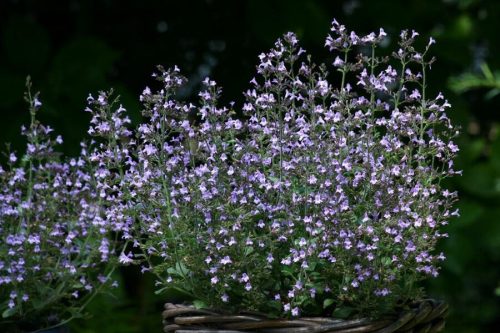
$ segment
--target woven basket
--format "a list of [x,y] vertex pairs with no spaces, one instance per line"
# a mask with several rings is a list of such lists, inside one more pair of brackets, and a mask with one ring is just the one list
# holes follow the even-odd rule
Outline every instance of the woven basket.
[[163,315],[164,332],[187,333],[242,333],[246,332],[263,333],[358,333],[373,332],[380,333],[403,332],[421,333],[438,332],[444,328],[445,323],[444,318],[447,314],[448,306],[443,302],[432,300],[425,300],[415,304],[408,310],[397,316],[389,316],[374,320],[366,318],[362,319],[346,320],[318,317],[303,318],[291,320],[281,319],[271,319],[263,315],[250,314],[228,315],[209,310],[200,310],[190,306],[166,303]]

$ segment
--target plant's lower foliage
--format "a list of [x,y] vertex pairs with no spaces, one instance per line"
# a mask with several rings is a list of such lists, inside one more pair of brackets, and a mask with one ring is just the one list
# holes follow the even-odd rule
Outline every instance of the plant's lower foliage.
[[[379,311],[421,296],[417,281],[438,275],[439,263],[445,256],[434,251],[436,241],[447,235],[438,230],[456,213],[451,210],[457,194],[442,188],[442,180],[459,173],[453,169],[453,158],[458,149],[451,140],[457,133],[444,112],[449,105],[441,94],[429,99],[426,89],[426,74],[433,59],[428,60],[429,43],[422,54],[412,47],[418,33],[402,31],[398,47],[391,59],[377,56],[375,51],[385,36],[384,30],[361,37],[334,21],[325,45],[334,53],[337,77],[328,74],[324,65],[316,66],[298,45],[295,34],[287,33],[270,52],[259,55],[258,76],[252,80],[241,112],[217,105],[220,90],[213,81],[205,80],[198,105],[182,103],[175,99],[175,92],[185,81],[177,69],[161,70],[156,76],[164,88],[154,93],[147,87],[141,96],[146,122],[138,126],[136,139],[119,140],[123,135],[115,132],[109,126],[123,123],[120,113],[110,113],[94,118],[96,133],[109,139],[101,150],[118,165],[115,174],[102,176],[114,178],[112,195],[104,195],[110,213],[105,216],[137,221],[132,233],[136,245],[142,249],[143,269],[155,273],[163,290],[194,301],[196,305],[233,310],[256,310],[279,316],[333,314],[338,316]],[[96,164],[105,155],[96,156]],[[133,261],[129,256],[121,261]]]

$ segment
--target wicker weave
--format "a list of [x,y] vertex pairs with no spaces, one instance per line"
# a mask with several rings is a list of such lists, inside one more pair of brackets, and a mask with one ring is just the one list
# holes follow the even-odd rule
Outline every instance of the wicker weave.
[[370,332],[383,333],[402,332],[425,333],[442,331],[445,324],[444,318],[447,313],[448,307],[445,303],[433,300],[425,300],[413,305],[409,310],[402,312],[399,316],[385,317],[378,320],[364,319],[344,320],[319,317],[303,318],[291,320],[281,319],[270,319],[262,314],[253,314],[227,315],[212,310],[200,310],[190,306],[166,303],[163,315],[164,332],[187,333],[242,333],[246,332],[263,333],[361,333]]

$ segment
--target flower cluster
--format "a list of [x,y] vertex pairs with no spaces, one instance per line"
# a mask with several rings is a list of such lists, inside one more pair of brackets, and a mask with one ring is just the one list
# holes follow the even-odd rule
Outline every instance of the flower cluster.
[[[107,159],[114,161],[112,172],[103,164],[103,179],[112,178],[112,183],[104,182],[101,187],[115,195],[103,205],[110,211],[105,215],[125,221],[123,225],[131,226],[135,246],[143,251],[135,257],[142,262],[143,270],[155,273],[163,290],[180,292],[200,306],[223,308],[233,311],[244,310],[264,311],[279,316],[288,315],[341,314],[352,308],[364,314],[422,296],[416,282],[427,277],[437,276],[443,253],[435,253],[435,243],[446,235],[438,229],[458,212],[451,210],[457,194],[442,188],[442,180],[461,172],[453,170],[453,158],[458,150],[452,139],[457,133],[444,111],[450,106],[441,94],[427,97],[426,74],[433,60],[427,58],[433,38],[421,53],[412,46],[419,33],[403,31],[393,57],[379,57],[375,51],[386,36],[384,30],[359,37],[334,20],[325,44],[334,55],[333,68],[338,75],[327,73],[327,66],[314,64],[291,32],[277,41],[272,51],[259,55],[260,61],[240,112],[217,104],[221,90],[210,78],[204,81],[198,105],[175,100],[176,90],[186,82],[177,67],[154,75],[163,87],[157,92],[146,88],[141,96],[146,121],[137,127],[135,139],[120,129],[124,121],[120,109],[116,113],[95,111],[93,132],[109,138],[103,146],[104,155],[95,156],[97,162]],[[134,261],[129,255],[124,261]]]
[[91,155],[88,147],[82,143],[80,157],[63,159],[57,151],[57,145],[62,144],[62,138],[51,133],[53,129],[40,123],[35,117],[41,105],[37,95],[31,97],[29,81],[27,100],[30,104],[31,120],[30,126],[21,130],[27,141],[26,151],[22,154],[8,153],[8,164],[0,169],[0,308],[2,314],[2,325],[13,323],[27,331],[61,323],[81,314],[86,304],[97,294],[114,283],[110,277],[117,261],[114,257],[115,243],[110,237],[112,231],[122,233],[121,229],[107,220],[100,205],[97,184],[100,179],[100,170],[89,170]]
[[[176,100],[176,91],[187,82],[177,67],[166,70],[161,67],[154,77],[162,85],[158,91],[146,88],[141,95],[144,121],[132,130],[124,108],[106,92],[87,99],[92,117],[89,133],[94,140],[78,159],[58,163],[46,129],[34,121],[28,133],[28,151],[20,167],[16,165],[16,156],[11,155],[9,170],[0,169],[3,191],[0,195],[0,233],[3,237],[0,283],[9,286],[10,302],[3,304],[9,314],[24,314],[24,301],[32,297],[22,283],[34,276],[59,291],[60,297],[79,297],[78,291],[97,289],[94,277],[100,281],[96,263],[109,261],[117,251],[109,234],[122,237],[125,243],[117,261],[123,264],[140,263],[142,271],[156,274],[161,291],[182,295],[201,307],[216,307],[234,312],[243,310],[260,311],[279,316],[345,314],[352,310],[365,314],[422,297],[417,283],[424,278],[437,276],[444,255],[435,251],[436,242],[447,235],[439,230],[457,213],[452,207],[458,195],[443,188],[442,180],[460,173],[453,168],[453,159],[458,150],[452,139],[458,133],[445,113],[450,106],[442,95],[428,96],[426,75],[434,59],[428,57],[433,38],[421,53],[413,47],[419,33],[402,31],[396,51],[389,57],[380,57],[376,51],[387,36],[383,29],[361,37],[334,20],[325,45],[333,54],[332,74],[326,65],[314,64],[293,33],[285,34],[269,52],[261,54],[256,75],[241,107],[219,105],[220,87],[207,77],[196,104]],[[55,265],[36,266],[40,255],[50,253]],[[80,284],[67,284],[74,276],[82,279]],[[32,102],[32,111],[39,107],[36,97]]]

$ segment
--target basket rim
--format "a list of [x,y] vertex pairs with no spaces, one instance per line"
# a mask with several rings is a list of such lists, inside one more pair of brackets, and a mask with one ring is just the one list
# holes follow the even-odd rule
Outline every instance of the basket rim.
[[448,311],[448,306],[446,302],[433,299],[424,299],[409,305],[409,309],[402,309],[398,315],[384,315],[377,318],[365,318],[345,319],[327,317],[271,318],[265,314],[256,312],[241,312],[234,315],[223,311],[211,309],[196,309],[192,304],[180,304],[166,303],[162,313],[164,332],[174,332],[179,333],[196,332],[203,333],[207,332],[222,333],[262,332],[271,333],[326,333],[330,332],[347,333],[361,333],[368,332],[385,333],[409,331],[416,328],[420,331],[427,332],[439,332],[444,326],[444,319]]

